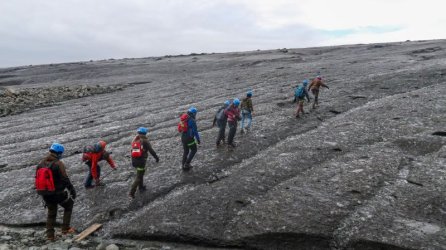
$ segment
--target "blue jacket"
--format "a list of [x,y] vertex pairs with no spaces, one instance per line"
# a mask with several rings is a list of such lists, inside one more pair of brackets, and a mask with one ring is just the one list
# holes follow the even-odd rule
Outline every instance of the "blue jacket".
[[197,141],[200,141],[200,137],[198,131],[197,126],[195,121],[195,117],[190,114],[189,113],[190,118],[188,120],[188,129],[187,134],[188,136],[193,138],[195,137]]

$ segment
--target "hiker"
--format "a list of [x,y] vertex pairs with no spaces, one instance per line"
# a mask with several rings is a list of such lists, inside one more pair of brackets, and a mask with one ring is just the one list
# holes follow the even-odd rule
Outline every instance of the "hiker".
[[131,153],[132,161],[132,165],[136,170],[136,176],[135,180],[132,185],[129,195],[131,198],[135,198],[135,192],[138,187],[140,192],[144,192],[146,190],[146,186],[143,183],[143,179],[145,171],[145,168],[148,156],[148,151],[152,155],[157,163],[159,162],[159,158],[156,153],[153,149],[146,135],[147,135],[148,129],[144,127],[137,128],[137,133],[136,137],[132,140],[132,149]]
[[329,87],[322,82],[322,78],[321,76],[317,76],[311,83],[308,87],[308,90],[312,90],[311,91],[314,96],[314,100],[312,108],[315,109],[317,104],[318,106],[318,101],[319,91],[321,86],[326,88],[329,89]]
[[[111,157],[110,153],[105,150],[106,142],[102,140],[91,146],[92,145],[84,147],[84,152],[82,157],[82,161],[89,167],[89,172],[85,181],[84,185],[86,189],[92,188],[96,186],[101,186],[104,184],[100,182],[101,169],[99,165],[99,161],[106,160],[112,169],[112,170],[116,170],[116,166],[114,162]],[[95,185],[92,185],[93,178],[95,181]]]
[[227,118],[224,113],[225,109],[230,106],[230,101],[228,100],[227,99],[224,103],[224,105],[218,109],[214,118],[212,126],[214,127],[216,123],[219,129],[219,132],[217,137],[216,146],[219,147],[222,140],[224,144],[225,142],[225,131],[227,122]]
[[66,172],[65,164],[60,160],[64,151],[64,145],[57,143],[53,143],[49,149],[49,153],[38,165],[36,169],[36,177],[35,184],[38,194],[42,195],[42,197],[48,210],[46,226],[46,234],[49,241],[55,241],[55,232],[54,228],[56,221],[58,206],[59,205],[64,208],[63,220],[61,229],[63,234],[72,234],[76,232],[70,225],[72,210],[76,196],[76,192]]
[[306,78],[303,82],[302,86],[298,86],[295,91],[295,98],[297,99],[298,105],[297,111],[295,116],[297,117],[295,118],[299,118],[299,113],[300,113],[304,114],[303,105],[306,96],[308,102],[310,102],[311,101],[307,90],[307,86],[309,82]]
[[180,119],[180,123],[178,125],[178,130],[181,134],[181,139],[183,147],[182,170],[188,170],[192,168],[191,162],[197,151],[197,143],[200,144],[200,137],[198,132],[196,123],[195,119],[196,119],[197,110],[195,107],[191,107],[185,114],[181,115]]
[[235,142],[234,144],[234,139],[236,132],[237,127],[237,123],[240,119],[241,121],[240,113],[240,109],[238,108],[240,104],[240,100],[237,98],[235,98],[232,103],[225,111],[225,115],[227,116],[227,120],[229,128],[228,140],[227,141],[228,149],[232,149],[236,147]]
[[241,105],[242,120],[241,121],[241,132],[243,135],[244,131],[244,124],[245,120],[247,120],[246,131],[248,132],[251,126],[252,120],[253,109],[252,98],[252,91],[248,91],[245,98],[242,100]]

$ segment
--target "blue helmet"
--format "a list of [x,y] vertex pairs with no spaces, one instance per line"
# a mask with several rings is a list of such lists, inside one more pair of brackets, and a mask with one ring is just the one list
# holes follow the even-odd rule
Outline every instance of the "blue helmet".
[[249,90],[247,93],[247,97],[252,97],[253,93],[252,90]]
[[303,79],[303,84],[304,86],[308,85],[309,81],[310,80],[306,79],[304,81]]
[[193,113],[191,114],[196,114],[197,113],[197,109],[196,108],[192,106],[192,107],[189,108],[188,112]]
[[240,100],[237,98],[236,97],[233,101],[233,103],[235,106],[239,106],[240,104]]
[[226,100],[224,103],[225,106],[229,106],[230,104],[230,100]]
[[48,150],[55,152],[57,154],[62,154],[64,151],[64,146],[61,144],[57,143],[53,143],[50,147],[50,149]]
[[137,129],[137,133],[139,134],[146,135],[148,131],[148,129],[144,127],[140,127]]

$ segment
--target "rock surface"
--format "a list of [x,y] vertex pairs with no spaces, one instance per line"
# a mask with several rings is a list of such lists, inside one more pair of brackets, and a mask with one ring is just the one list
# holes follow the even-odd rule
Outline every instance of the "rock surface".
[[[59,141],[67,147],[63,161],[78,192],[73,215],[73,225],[80,230],[95,222],[104,223],[104,228],[86,246],[58,242],[60,247],[96,248],[103,239],[112,240],[121,250],[130,247],[161,249],[209,249],[215,247],[269,249],[443,249],[446,244],[445,224],[446,92],[446,40],[247,52],[117,60],[0,69],[0,86],[9,91],[0,92],[0,98],[29,93],[26,98],[33,100],[49,89],[69,89],[67,96],[77,96],[72,89],[97,87],[98,91],[77,98],[57,99],[38,109],[28,105],[15,105],[16,114],[7,113],[0,120],[0,224],[21,229],[10,233],[12,240],[0,239],[0,244],[19,246],[41,246],[46,215],[40,199],[33,189],[34,165],[39,161],[53,141]],[[248,88],[254,89],[254,120],[252,132],[235,136],[239,146],[232,152],[215,146],[216,129],[211,126],[214,112],[226,99],[243,96]],[[82,147],[101,139],[107,140],[119,169],[104,179],[106,186],[85,191],[82,184],[88,170],[80,160]],[[148,190],[132,200],[127,196],[135,174],[128,155],[130,143],[138,126],[149,126],[149,139],[160,157],[158,164],[149,158],[145,180]],[[197,119],[202,141],[190,172],[180,171],[181,146],[176,128],[179,115],[191,105],[196,106],[199,111]],[[311,78],[320,72],[331,89],[321,89],[320,107],[314,110],[305,105],[306,114],[300,119],[292,118],[296,107],[292,102],[293,87],[305,78]],[[32,226],[37,231],[24,242],[19,240],[26,230]],[[102,164],[103,174],[111,170],[106,164]]]

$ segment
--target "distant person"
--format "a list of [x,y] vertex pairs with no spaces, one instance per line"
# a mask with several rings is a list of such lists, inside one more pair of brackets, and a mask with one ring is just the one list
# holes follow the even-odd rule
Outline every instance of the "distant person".
[[183,147],[182,169],[187,171],[193,167],[191,163],[197,151],[197,143],[200,144],[200,138],[197,127],[196,122],[196,118],[197,110],[195,107],[191,107],[185,114],[181,115],[180,119],[180,123],[178,125],[178,130],[181,134],[181,139]]
[[312,90],[311,91],[314,96],[314,100],[312,108],[315,109],[317,104],[318,106],[318,99],[320,88],[321,86],[326,88],[329,89],[329,87],[322,82],[322,78],[321,76],[317,76],[311,83],[308,88],[308,90]]
[[139,191],[142,192],[146,191],[146,187],[143,183],[143,179],[146,167],[146,164],[148,156],[148,151],[152,155],[157,163],[159,162],[159,158],[156,153],[153,149],[146,135],[147,135],[148,129],[144,127],[137,128],[137,134],[132,142],[131,159],[132,157],[132,165],[136,170],[136,177],[132,185],[129,195],[131,198],[135,198],[135,193],[137,188],[139,188]]
[[218,129],[219,127],[219,132],[217,137],[216,146],[219,147],[222,141],[225,143],[225,133],[227,121],[227,118],[225,114],[224,113],[225,109],[229,107],[230,103],[229,99],[224,102],[224,105],[218,109],[215,116],[214,117],[213,124],[213,128],[217,123]]
[[298,103],[297,108],[298,106],[295,117],[298,118],[300,113],[304,114],[303,105],[306,97],[308,102],[310,102],[310,98],[307,90],[307,86],[309,82],[307,79],[305,79],[302,84],[302,86],[297,86],[296,90],[295,91],[295,99],[296,99]]
[[252,91],[248,91],[245,98],[242,100],[241,105],[241,112],[242,116],[241,125],[241,132],[243,135],[245,127],[244,126],[245,120],[247,121],[246,130],[248,132],[251,126],[252,120],[252,115],[254,111],[252,101],[252,97],[253,93]]
[[64,145],[57,143],[53,143],[49,149],[49,153],[38,165],[36,169],[35,184],[37,192],[42,196],[48,211],[46,226],[46,234],[49,241],[55,241],[55,232],[54,228],[56,221],[58,206],[59,205],[64,208],[64,211],[62,225],[62,234],[71,234],[75,233],[74,228],[70,227],[71,218],[74,201],[76,197],[76,192],[66,172],[65,164],[60,160],[64,151]]
[[241,120],[240,113],[239,104],[240,106],[240,100],[237,98],[235,98],[232,103],[225,111],[225,115],[227,116],[227,120],[229,128],[228,140],[227,141],[228,149],[232,149],[236,147],[235,143],[234,142],[234,138],[236,134],[237,126],[238,121]]
[[[112,169],[116,171],[116,166],[114,162],[111,157],[110,153],[105,150],[106,146],[106,142],[102,140],[93,145],[87,146],[84,148],[84,152],[82,157],[82,161],[89,167],[89,171],[84,185],[87,189],[103,185],[100,181],[101,169],[99,165],[99,161],[106,160]],[[92,184],[93,179],[95,181],[95,185]]]

